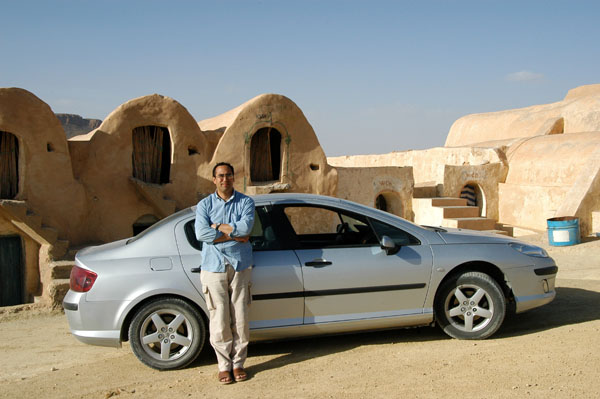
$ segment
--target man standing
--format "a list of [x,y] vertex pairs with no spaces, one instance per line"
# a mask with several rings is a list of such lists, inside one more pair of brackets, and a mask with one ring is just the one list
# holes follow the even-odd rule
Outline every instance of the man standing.
[[248,377],[243,367],[247,354],[247,348],[249,337],[249,307],[251,300],[250,287],[252,259],[252,248],[248,238],[253,226],[255,209],[254,202],[251,198],[234,190],[234,169],[232,165],[222,162],[215,165],[212,172],[216,191],[199,202],[196,210],[195,233],[198,240],[203,242],[202,253],[201,280],[203,292],[210,315],[210,342],[216,353],[219,369],[218,378],[221,383],[228,384],[234,381],[245,381]]

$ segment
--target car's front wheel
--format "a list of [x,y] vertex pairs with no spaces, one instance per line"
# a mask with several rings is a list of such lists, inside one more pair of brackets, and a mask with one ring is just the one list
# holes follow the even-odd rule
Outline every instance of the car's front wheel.
[[499,284],[487,274],[479,272],[467,272],[453,276],[440,287],[435,305],[435,315],[438,323],[445,333],[455,338],[462,339],[485,339],[495,333],[500,327],[504,319],[506,311],[506,300]]
[[180,299],[174,298],[162,298],[150,302],[141,307],[133,317],[129,330],[129,337],[131,346],[134,353],[139,360],[150,367],[160,370],[166,370],[182,368],[194,361],[201,351],[206,337],[206,330],[205,323],[200,313],[188,303]]

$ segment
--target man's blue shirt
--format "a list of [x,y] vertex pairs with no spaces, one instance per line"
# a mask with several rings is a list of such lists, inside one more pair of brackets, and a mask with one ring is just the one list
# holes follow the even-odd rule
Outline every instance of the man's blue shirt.
[[233,266],[236,271],[241,271],[252,265],[252,247],[249,241],[244,243],[233,240],[216,243],[213,241],[224,234],[210,227],[213,223],[228,224],[234,228],[229,237],[244,237],[250,235],[253,226],[255,209],[254,201],[249,197],[234,190],[232,196],[226,201],[219,197],[216,192],[201,200],[196,207],[195,234],[197,239],[203,243],[202,250],[202,270],[213,272],[225,272],[225,263],[227,262]]

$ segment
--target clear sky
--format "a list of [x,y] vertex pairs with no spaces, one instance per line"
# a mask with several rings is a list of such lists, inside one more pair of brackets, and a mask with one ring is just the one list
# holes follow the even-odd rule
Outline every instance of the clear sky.
[[289,97],[303,110],[328,156],[380,153],[442,146],[452,123],[461,116],[560,101],[572,87],[600,82],[600,1],[376,1],[272,1],[268,0],[224,1],[128,1],[96,0],[60,1],[0,0],[0,87],[22,87],[34,93],[59,113],[75,113],[84,117],[102,119],[121,104],[139,96],[156,93],[172,97],[186,107],[197,121],[216,116],[262,93],[278,93]]

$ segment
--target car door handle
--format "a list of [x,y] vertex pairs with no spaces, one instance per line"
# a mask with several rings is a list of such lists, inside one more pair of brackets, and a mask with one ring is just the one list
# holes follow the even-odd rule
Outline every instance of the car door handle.
[[333,262],[322,259],[315,259],[312,261],[307,262],[306,261],[305,266],[318,267],[322,267],[333,264],[331,263]]
[[201,267],[194,267],[196,268],[191,268],[190,271],[192,273],[200,273],[201,269]]

